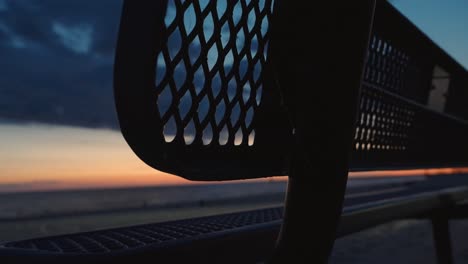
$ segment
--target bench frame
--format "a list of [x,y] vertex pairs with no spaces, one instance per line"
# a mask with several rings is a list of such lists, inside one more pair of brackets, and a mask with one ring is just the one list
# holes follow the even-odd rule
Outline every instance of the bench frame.
[[[165,261],[191,261],[195,259],[214,263],[227,258],[233,262],[269,259],[270,263],[282,263],[293,260],[326,264],[336,238],[390,221],[409,218],[431,218],[439,263],[452,263],[448,219],[467,216],[460,202],[468,198],[468,188],[442,188],[410,196],[363,204],[342,211],[348,171],[354,169],[432,167],[467,164],[464,155],[468,140],[462,140],[461,135],[468,130],[468,111],[457,96],[464,95],[460,87],[468,80],[466,71],[424,36],[417,37],[429,43],[427,50],[435,53],[445,68],[452,71],[455,88],[451,89],[446,113],[437,113],[425,107],[423,102],[416,102],[413,94],[403,95],[383,90],[370,83],[365,83],[376,91],[398,102],[412,105],[422,111],[423,118],[411,132],[424,134],[424,121],[437,120],[431,125],[450,124],[446,130],[438,128],[421,139],[409,143],[422,157],[402,155],[401,159],[393,160],[399,154],[379,152],[373,156],[367,151],[353,149],[356,120],[359,120],[361,86],[376,4],[376,0],[364,0],[357,3],[291,3],[277,0],[272,27],[268,66],[269,83],[275,82],[282,109],[286,109],[291,132],[285,141],[289,143],[287,153],[275,160],[282,161],[264,169],[251,163],[253,170],[245,170],[245,178],[271,176],[275,172],[288,172],[289,180],[283,220],[278,219],[204,234],[160,244],[105,254],[63,254],[55,252],[27,250],[18,245],[52,240],[81,236],[100,236],[99,231],[18,242],[7,243],[0,248],[0,255],[8,257],[18,264],[33,260],[50,263],[54,261],[98,262],[118,259],[129,261],[142,260],[148,256]],[[153,23],[163,23],[162,1],[145,10],[134,0],[126,0],[124,7],[123,18],[133,17],[133,23],[122,23],[117,51],[115,73],[116,101],[120,122],[124,136],[138,156],[151,166],[198,180],[216,180],[216,172],[205,165],[199,170],[187,170],[169,158],[167,164],[159,162],[165,158],[164,153],[157,153],[158,163],[154,159],[154,149],[160,147],[162,141],[152,140],[153,132],[162,129],[146,121],[156,116],[155,111],[147,106],[158,97],[149,90],[127,89],[132,86],[152,86],[155,60],[154,48],[151,44],[159,40],[154,36],[144,36]],[[437,144],[432,153],[422,153],[422,145],[429,139],[437,139],[438,135],[450,136],[452,132],[455,136]],[[313,27],[318,37],[312,40],[304,36],[304,24]],[[235,179],[242,170],[234,169],[218,180]],[[413,25],[409,25],[405,34],[421,34]],[[441,155],[453,145],[457,149],[445,158]],[[383,13],[395,11],[386,4],[381,2]],[[405,24],[410,22],[398,16],[393,22]],[[422,71],[425,77],[429,76],[431,68],[426,65]],[[160,224],[177,226],[187,222],[177,222]],[[264,166],[273,160],[263,159]],[[199,221],[210,221],[215,218],[205,218]],[[304,89],[304,83],[313,88]],[[204,179],[205,170],[210,177]],[[150,20],[155,15],[159,21]],[[314,103],[310,103],[313,98],[319,98]],[[258,153],[266,153],[266,148]],[[355,150],[350,158],[351,149]]]

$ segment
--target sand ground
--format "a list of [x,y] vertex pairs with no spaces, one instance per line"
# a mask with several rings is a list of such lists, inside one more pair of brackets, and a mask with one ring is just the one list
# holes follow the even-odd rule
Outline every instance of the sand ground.
[[[433,243],[431,227],[430,221],[424,220],[407,220],[403,221],[396,221],[363,231],[337,240],[335,246],[330,262],[332,264],[370,264],[374,263],[383,264],[407,264],[421,263],[428,264],[437,263]],[[455,262],[457,264],[468,263],[468,220],[451,221],[451,231]]]
[[[167,188],[158,189],[148,188],[141,189],[84,191],[53,193],[33,193],[0,195],[0,242],[61,234],[164,221],[269,207],[280,206],[284,197],[283,192],[286,183],[276,182],[265,185],[250,184],[233,188],[225,185],[214,188],[199,186],[173,189]],[[423,263],[427,264],[436,263],[431,224],[426,220],[405,220],[384,224],[337,240],[330,260],[330,264],[358,264]],[[468,263],[468,220],[451,221],[452,240],[456,264]],[[178,205],[169,202],[174,197],[186,197],[191,203],[182,199]],[[177,191],[191,194],[182,196]],[[214,200],[206,199],[215,196]]]

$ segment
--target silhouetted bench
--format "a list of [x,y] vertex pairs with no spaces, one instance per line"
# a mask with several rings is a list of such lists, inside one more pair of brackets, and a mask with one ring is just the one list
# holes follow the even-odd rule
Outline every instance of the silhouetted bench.
[[338,3],[293,3],[289,1],[184,1],[178,0],[142,2],[127,0],[124,4],[115,63],[115,99],[123,135],[135,153],[150,166],[192,180],[216,181],[290,175],[285,208],[273,208],[215,216],[7,243],[0,251],[3,255],[28,255],[16,261],[36,260],[50,263],[58,259],[57,263],[113,261],[207,263],[252,263],[268,260],[272,263],[326,262],[335,239],[392,220],[423,217],[433,219],[438,257],[441,263],[451,262],[448,220],[451,216],[465,216],[458,203],[468,198],[468,186],[463,177],[435,179],[383,194],[344,199],[348,171],[454,167],[468,165],[468,83],[466,70],[450,57],[386,2],[380,1],[375,9],[373,0]]

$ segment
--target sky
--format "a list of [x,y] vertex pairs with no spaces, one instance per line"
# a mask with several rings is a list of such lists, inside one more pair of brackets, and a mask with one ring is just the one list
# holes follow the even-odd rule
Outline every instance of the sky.
[[[117,127],[112,90],[112,72],[114,51],[122,2],[118,0],[102,0],[98,1],[86,0],[0,0],[0,118],[16,119],[91,127]],[[468,35],[465,30],[468,25],[468,0],[393,0],[392,3],[429,36],[464,66],[468,68]]]
[[[0,0],[0,186],[0,190],[28,190],[46,188],[69,188],[75,186],[116,186],[187,183],[180,179],[151,169],[136,158],[116,130],[117,124],[112,91],[112,73],[114,50],[122,2],[118,0]],[[395,0],[391,2],[431,38],[468,69],[468,0]],[[25,121],[34,123],[25,125],[11,124],[11,121]]]
[[468,70],[468,1],[464,0],[393,0],[392,4],[398,9],[426,34]]
[[114,108],[112,89],[112,73],[114,49],[120,15],[121,1],[117,0],[82,1],[78,0],[0,0],[0,117],[4,118],[36,121],[93,127],[116,127],[116,116]]
[[[0,139],[2,143],[0,150],[0,193],[9,192],[97,188],[105,188],[194,184],[204,184],[204,182],[194,182],[169,174],[154,170],[138,159],[127,145],[118,131],[107,129],[96,129],[36,123],[22,124],[0,124]],[[430,170],[351,172],[349,176],[353,178],[372,177],[383,177],[416,176],[468,172],[468,168],[460,168],[458,169],[440,169]],[[283,181],[284,177],[267,178],[266,181]],[[241,182],[264,181],[266,179],[254,179],[252,180],[244,180]]]

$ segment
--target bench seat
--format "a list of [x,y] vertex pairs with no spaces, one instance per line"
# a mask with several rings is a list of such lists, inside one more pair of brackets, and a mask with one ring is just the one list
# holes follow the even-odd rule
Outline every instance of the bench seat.
[[[276,207],[256,210],[152,224],[147,224],[128,227],[42,238],[7,243],[0,245],[0,254],[5,257],[23,255],[19,258],[15,257],[15,263],[23,263],[34,257],[35,263],[42,261],[46,263],[80,263],[84,261],[91,263],[98,263],[124,258],[141,263],[149,256],[156,257],[161,261],[181,262],[197,259],[205,262],[214,262],[230,260],[234,263],[255,260],[261,261],[271,253],[282,222],[283,207]],[[381,224],[395,220],[418,217],[429,217],[438,210],[454,207],[458,204],[468,199],[468,183],[465,175],[442,176],[434,176],[420,182],[384,185],[372,192],[366,191],[354,191],[346,196],[341,223],[337,236],[341,237]]]

